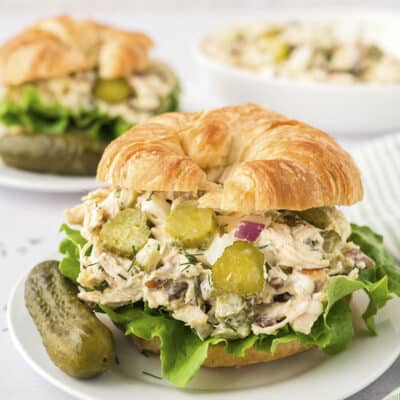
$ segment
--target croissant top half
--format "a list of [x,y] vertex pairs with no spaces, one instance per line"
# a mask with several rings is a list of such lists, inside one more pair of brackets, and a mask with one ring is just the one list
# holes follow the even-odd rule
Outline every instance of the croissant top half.
[[60,16],[53,18],[48,18],[39,21],[5,43],[0,49],[0,81],[7,84],[16,85],[35,80],[56,77],[79,71],[98,68],[100,78],[112,78],[125,76],[144,69],[149,63],[148,51],[153,45],[152,39],[141,33],[121,30],[89,20],[78,20],[68,16]]
[[340,147],[332,137],[321,131],[299,121],[291,120],[269,110],[253,104],[245,104],[196,113],[168,113],[153,118],[129,131],[111,143],[107,148],[98,167],[98,179],[114,186],[140,191],[160,191],[201,192],[200,205],[229,211],[250,212],[277,209],[300,210],[323,206],[350,205],[362,199],[363,191],[360,173],[350,155]]

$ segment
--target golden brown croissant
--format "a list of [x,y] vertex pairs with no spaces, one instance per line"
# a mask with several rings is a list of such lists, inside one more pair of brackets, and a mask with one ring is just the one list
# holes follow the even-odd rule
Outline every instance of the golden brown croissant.
[[112,78],[127,75],[134,72],[143,70],[149,63],[148,53],[153,44],[150,38],[143,34],[121,30],[87,20],[77,20],[67,16],[61,16],[41,20],[7,42],[0,49],[0,79],[3,83],[15,85],[30,81],[60,76],[73,72],[95,68],[99,68],[99,76],[103,78]]
[[206,191],[199,201],[201,206],[230,211],[252,212],[273,209],[301,210],[316,207],[338,205],[350,205],[362,199],[363,192],[360,174],[350,155],[341,148],[332,137],[317,129],[298,121],[290,120],[281,115],[253,104],[246,104],[197,113],[169,113],[154,118],[132,129],[109,145],[104,154],[98,168],[98,179],[113,185],[138,191],[186,191],[191,192]]

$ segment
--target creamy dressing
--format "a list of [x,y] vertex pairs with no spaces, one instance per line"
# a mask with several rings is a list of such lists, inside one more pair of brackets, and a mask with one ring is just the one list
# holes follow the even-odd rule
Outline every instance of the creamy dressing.
[[[357,279],[359,269],[368,267],[372,262],[354,244],[346,242],[350,232],[350,226],[341,212],[332,208],[324,209],[326,227],[321,229],[304,220],[294,213],[273,211],[252,215],[228,214],[217,211],[216,216],[219,226],[213,239],[206,249],[185,249],[165,232],[165,226],[170,210],[191,195],[154,192],[136,193],[124,190],[101,189],[90,194],[85,198],[83,204],[66,212],[68,222],[82,224],[81,233],[88,242],[81,250],[81,269],[78,279],[81,288],[79,297],[83,300],[115,307],[141,300],[147,303],[150,308],[162,307],[170,311],[175,319],[181,320],[196,331],[200,337],[221,336],[228,338],[241,338],[253,334],[274,334],[288,324],[296,331],[309,334],[314,323],[322,313],[326,302],[326,291],[329,281],[337,275],[344,275],[352,279]],[[263,290],[256,295],[245,296],[217,291],[212,284],[212,266],[221,256],[226,248],[236,241],[235,233],[242,220],[256,222],[265,226],[253,243],[264,254],[265,266],[264,274],[265,282]],[[119,256],[104,248],[99,236],[102,225],[127,207],[138,207],[146,217],[150,227],[151,235],[147,242],[137,253],[134,259]],[[324,249],[326,232],[335,234],[337,239],[328,251]]]

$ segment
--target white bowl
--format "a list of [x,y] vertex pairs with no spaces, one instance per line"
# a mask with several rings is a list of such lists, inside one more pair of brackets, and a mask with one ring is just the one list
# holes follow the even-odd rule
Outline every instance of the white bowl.
[[[207,85],[226,104],[253,102],[266,105],[272,109],[293,118],[301,120],[338,136],[348,135],[352,136],[369,135],[391,132],[400,129],[400,84],[388,84],[384,85],[364,83],[344,84],[304,81],[262,76],[258,73],[234,67],[212,58],[201,49],[201,38],[195,45],[195,57],[203,79],[207,80]],[[376,42],[385,49],[400,57],[400,14],[395,12],[344,10],[311,10],[306,12],[269,13],[266,17],[253,22],[265,21],[269,23],[291,20],[312,21],[332,21],[349,32],[363,28],[364,37]]]

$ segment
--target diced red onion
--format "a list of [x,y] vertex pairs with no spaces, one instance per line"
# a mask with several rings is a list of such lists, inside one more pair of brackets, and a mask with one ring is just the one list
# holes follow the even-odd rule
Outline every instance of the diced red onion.
[[238,227],[235,232],[234,236],[239,239],[241,239],[253,242],[257,239],[264,228],[265,224],[253,222],[251,221],[241,221]]

